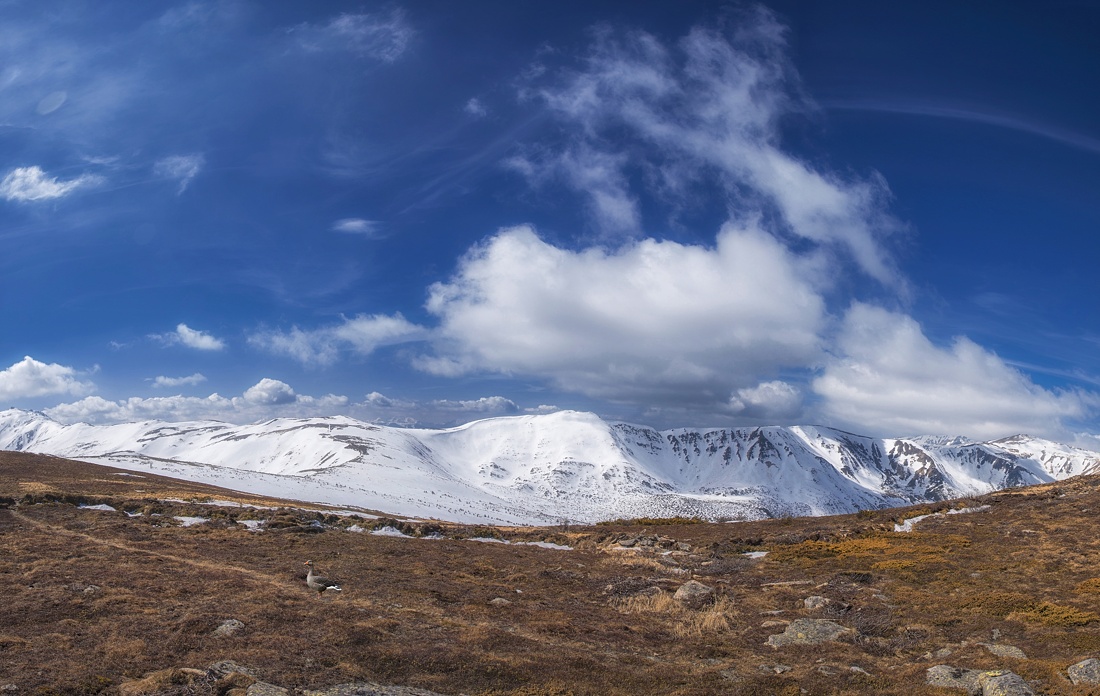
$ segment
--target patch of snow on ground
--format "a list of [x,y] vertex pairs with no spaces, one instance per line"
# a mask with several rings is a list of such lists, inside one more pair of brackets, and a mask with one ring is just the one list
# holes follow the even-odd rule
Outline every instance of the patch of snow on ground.
[[414,538],[409,535],[404,533],[397,529],[391,526],[388,526],[373,530],[369,534],[380,536],[398,537],[409,538]]
[[549,542],[535,541],[537,542],[524,542],[520,541],[516,542],[488,537],[475,537],[468,539],[470,541],[492,543],[499,543],[509,545],[521,545],[536,546],[542,548],[561,550],[573,550],[572,547],[560,545]]
[[250,531],[261,531],[260,527],[264,524],[264,520],[237,520],[237,524],[240,524],[246,527]]
[[181,522],[183,527],[188,527],[208,522],[207,518],[200,517],[178,516],[174,516],[175,519]]
[[917,523],[929,517],[937,517],[947,515],[964,514],[983,511],[989,509],[990,505],[984,505],[979,507],[969,508],[952,509],[942,513],[936,513],[918,516],[904,520],[901,524],[894,524],[894,532],[911,532]]
[[114,507],[104,504],[99,504],[97,505],[80,505],[79,508],[82,509],[94,510],[107,511],[118,511]]
[[769,553],[766,551],[756,551],[752,552],[746,552],[742,554],[752,559],[757,559],[765,557]]

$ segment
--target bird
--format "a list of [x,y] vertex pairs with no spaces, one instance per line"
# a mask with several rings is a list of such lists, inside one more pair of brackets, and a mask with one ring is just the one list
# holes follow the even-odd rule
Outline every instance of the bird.
[[342,589],[337,583],[330,579],[314,573],[314,561],[308,560],[304,563],[309,569],[306,579],[306,583],[309,588],[317,591],[319,595],[328,590],[342,591]]

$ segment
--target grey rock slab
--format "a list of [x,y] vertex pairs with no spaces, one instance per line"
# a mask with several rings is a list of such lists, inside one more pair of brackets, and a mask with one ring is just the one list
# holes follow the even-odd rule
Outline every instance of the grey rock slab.
[[978,678],[982,696],[1035,696],[1035,692],[1023,678],[1011,671],[992,671],[980,673]]
[[937,665],[926,670],[926,683],[931,686],[964,689],[970,694],[980,694],[979,676],[980,672],[973,670],[959,668],[949,665]]
[[989,652],[997,656],[1023,660],[1027,658],[1026,654],[1019,648],[1015,646],[1000,644],[981,643]]
[[1067,671],[1071,682],[1075,685],[1095,685],[1100,684],[1100,661],[1095,658],[1089,658],[1070,666]]
[[831,620],[819,619],[796,619],[789,624],[783,633],[770,636],[767,641],[767,645],[774,647],[780,647],[788,645],[797,645],[816,644],[837,640],[847,635],[854,634],[854,630],[843,626]]
[[246,696],[289,696],[289,690],[285,688],[277,686],[264,682],[256,682],[247,688]]
[[446,696],[436,692],[408,687],[396,686],[386,686],[371,682],[351,683],[318,690],[302,690],[303,696]]

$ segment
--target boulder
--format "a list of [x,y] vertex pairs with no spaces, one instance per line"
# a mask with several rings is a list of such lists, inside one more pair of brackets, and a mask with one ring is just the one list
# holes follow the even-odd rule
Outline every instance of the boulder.
[[256,682],[247,688],[246,696],[289,696],[289,690],[285,688],[277,686],[264,682]]
[[783,633],[770,636],[767,641],[767,645],[774,647],[780,647],[788,645],[809,645],[838,640],[842,637],[856,633],[853,629],[842,626],[834,621],[821,619],[796,619],[789,624]]
[[992,671],[980,673],[978,679],[982,696],[1035,696],[1035,693],[1028,683],[1020,676],[1010,671]]
[[1089,658],[1070,666],[1067,671],[1071,682],[1075,685],[1096,685],[1100,684],[1100,661],[1095,658]]
[[227,619],[220,624],[213,632],[213,635],[218,636],[230,636],[240,631],[245,627],[244,623],[236,619]]
[[692,609],[699,609],[713,602],[715,592],[714,588],[694,580],[691,580],[684,584],[674,592],[673,598],[685,606]]

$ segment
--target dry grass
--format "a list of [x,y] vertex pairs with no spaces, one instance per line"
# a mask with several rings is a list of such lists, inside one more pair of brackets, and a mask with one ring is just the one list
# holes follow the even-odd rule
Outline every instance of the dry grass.
[[[1100,584],[1100,538],[1094,532],[1091,510],[1100,509],[1100,489],[1095,478],[1000,493],[965,505],[991,504],[988,512],[928,518],[909,534],[893,533],[894,521],[937,509],[874,511],[845,516],[722,524],[613,523],[594,527],[496,529],[349,518],[155,476],[117,476],[109,469],[30,455],[0,453],[0,583],[4,588],[0,634],[0,686],[16,684],[19,694],[222,694],[229,686],[198,680],[187,670],[229,658],[253,668],[262,680],[302,690],[362,679],[429,689],[442,693],[499,696],[771,694],[935,694],[923,681],[926,668],[944,662],[971,669],[1009,668],[1038,683],[1041,693],[1079,694],[1064,676],[1065,666],[1100,653],[1100,618],[1093,611]],[[850,639],[820,646],[768,647],[766,638],[801,617],[829,618],[855,631]],[[304,588],[302,561],[309,558],[345,585],[344,593],[318,596]],[[716,588],[714,603],[694,611],[671,599],[673,591],[691,577]],[[345,532],[352,523],[394,525],[413,535],[443,534],[444,539],[403,539]],[[464,541],[472,536],[570,544],[572,551]],[[1032,659],[1007,663],[980,645],[991,641],[1016,645]],[[664,547],[612,552],[619,539],[660,536]],[[202,506],[213,498],[272,504],[271,510]],[[231,617],[246,625],[234,636],[214,636],[214,628]],[[171,521],[172,515],[205,516],[214,521],[187,529]],[[80,503],[106,503],[144,516],[79,509]],[[252,534],[236,521],[265,518],[270,530]],[[802,601],[811,594],[831,600],[822,609],[807,610]],[[757,561],[741,555],[749,550],[769,552]]]

